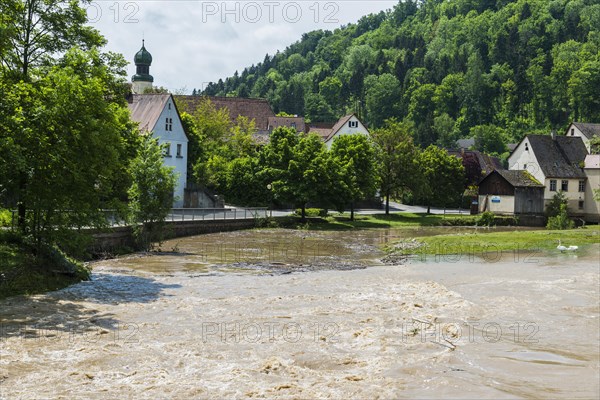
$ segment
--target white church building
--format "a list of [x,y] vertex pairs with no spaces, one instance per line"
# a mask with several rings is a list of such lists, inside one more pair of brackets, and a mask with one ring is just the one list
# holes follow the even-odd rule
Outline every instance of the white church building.
[[187,179],[187,153],[188,139],[186,135],[172,94],[161,94],[143,93],[148,89],[152,88],[153,77],[149,74],[149,68],[152,62],[152,57],[143,44],[142,47],[135,56],[136,73],[132,78],[132,89],[133,93],[128,99],[128,104],[132,120],[138,123],[141,132],[150,132],[153,137],[158,139],[159,144],[165,144],[164,165],[173,167],[177,177],[177,182],[174,194],[173,208],[183,208],[185,190]]

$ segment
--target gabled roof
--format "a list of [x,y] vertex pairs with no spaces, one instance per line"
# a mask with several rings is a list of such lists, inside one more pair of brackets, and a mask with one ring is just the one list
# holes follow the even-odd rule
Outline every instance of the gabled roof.
[[572,126],[573,125],[579,129],[587,139],[591,139],[593,137],[599,137],[600,135],[600,124],[594,123],[589,123],[573,122]]
[[268,126],[269,130],[271,130],[281,126],[290,127],[294,124],[297,132],[304,133],[305,131],[305,122],[303,117],[284,117],[277,116],[273,117],[268,117]]
[[492,174],[496,173],[500,175],[508,182],[514,187],[538,187],[542,188],[545,186],[538,181],[528,172],[524,170],[496,170],[489,173],[482,181]]
[[128,99],[128,105],[131,115],[131,120],[138,122],[141,131],[152,131],[166,104],[171,97],[171,94],[132,94]]
[[216,109],[227,109],[232,123],[236,124],[238,116],[244,116],[251,120],[254,119],[256,127],[258,131],[268,131],[269,118],[276,116],[272,110],[270,105],[266,99],[227,97],[195,96],[188,96],[180,95],[175,97],[183,104],[183,110],[189,113],[193,113],[202,101],[207,99],[210,100]]
[[345,126],[345,125],[355,114],[352,113],[344,116],[338,120],[338,121],[332,128],[329,134],[325,139],[325,141],[327,141],[333,137],[341,128]]
[[541,169],[546,177],[557,178],[585,178],[585,175],[581,167],[588,153],[583,141],[580,137],[558,136],[553,137],[549,135],[526,135],[529,142]]

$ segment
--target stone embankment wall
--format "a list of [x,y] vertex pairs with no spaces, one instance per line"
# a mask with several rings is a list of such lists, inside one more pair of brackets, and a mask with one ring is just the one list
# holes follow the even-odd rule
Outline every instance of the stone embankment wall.
[[[165,227],[163,233],[163,239],[170,239],[180,237],[202,234],[247,229],[254,228],[258,222],[253,219],[244,219],[242,220],[216,220],[194,221],[183,221],[165,222]],[[115,227],[102,231],[92,232],[93,242],[88,251],[94,256],[99,256],[105,254],[112,254],[118,251],[122,252],[124,248],[134,250],[136,246],[132,227],[129,226],[125,227]]]

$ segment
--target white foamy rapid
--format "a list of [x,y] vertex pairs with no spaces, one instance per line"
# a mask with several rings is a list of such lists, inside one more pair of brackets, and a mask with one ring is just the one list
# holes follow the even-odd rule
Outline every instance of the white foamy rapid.
[[[257,269],[237,264],[224,268],[193,250],[204,241],[229,237],[209,235],[180,243],[182,254],[96,262],[92,280],[46,295],[0,301],[1,334],[0,353],[0,398],[180,398],[429,398],[434,397],[483,398],[594,398],[599,394],[599,293],[597,247],[589,257],[538,258],[533,264],[506,260],[495,262],[414,262],[407,266],[369,266],[363,269],[341,270],[302,269],[298,272],[284,262],[271,261]],[[367,254],[381,256],[372,248],[373,238],[359,237],[344,256],[341,245],[333,262],[346,265],[354,259],[373,265]],[[264,241],[266,232],[247,232],[236,235],[251,242]],[[322,240],[335,241],[335,235],[320,234]],[[299,234],[273,231],[272,237]],[[303,266],[324,264],[314,259]],[[284,273],[277,273],[276,267],[285,264]]]

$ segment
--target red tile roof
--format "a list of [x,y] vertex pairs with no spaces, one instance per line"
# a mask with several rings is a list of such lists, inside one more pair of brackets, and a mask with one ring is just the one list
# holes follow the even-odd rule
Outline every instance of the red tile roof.
[[266,99],[256,99],[232,97],[189,96],[180,95],[175,97],[182,105],[182,110],[192,114],[202,100],[209,99],[217,109],[227,109],[233,123],[236,123],[238,116],[244,116],[251,120],[254,119],[258,131],[268,131],[269,122],[269,118],[275,117],[275,115]]
[[270,131],[278,127],[283,126],[290,127],[294,126],[297,132],[305,132],[306,127],[305,126],[305,122],[303,117],[282,117],[277,116],[273,117],[268,117],[268,127]]

